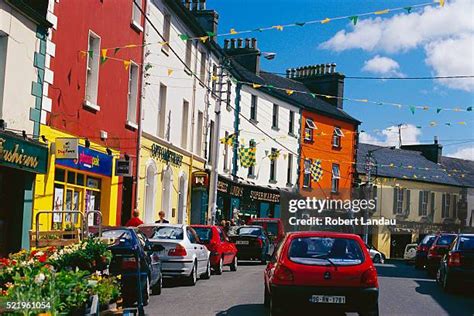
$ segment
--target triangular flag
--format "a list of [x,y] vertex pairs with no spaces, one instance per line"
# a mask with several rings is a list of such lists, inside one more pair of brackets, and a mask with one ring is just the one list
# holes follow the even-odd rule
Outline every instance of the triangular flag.
[[294,90],[287,89],[286,92],[288,95],[292,95],[294,92]]
[[207,40],[208,40],[209,36],[203,36],[199,38],[204,44]]
[[93,58],[93,50],[89,50],[88,53],[89,57],[92,58]]
[[280,31],[283,31],[284,27],[281,25],[277,25],[272,27],[272,28],[276,29]]
[[415,114],[415,106],[410,106],[410,110],[412,114]]
[[123,64],[126,70],[128,70],[131,63],[131,61],[125,60],[124,59]]
[[406,13],[411,13],[412,9],[412,7],[404,7],[404,9],[408,12]]
[[232,34],[233,35],[239,33],[233,28],[231,29],[230,30],[230,34]]
[[272,85],[265,85],[266,88],[270,90],[274,88],[274,86]]
[[374,14],[379,15],[380,15],[384,14],[389,13],[389,9],[384,9],[386,10],[375,11]]
[[138,47],[138,45],[134,44],[130,44],[123,47],[128,48],[133,48]]
[[434,121],[431,121],[430,123],[430,127],[431,125],[432,127],[437,125],[438,124]]
[[171,76],[173,74],[174,70],[172,69],[168,69],[167,72],[168,76]]
[[102,64],[106,62],[107,58],[107,53],[108,49],[101,49],[101,58],[100,63]]
[[331,19],[327,18],[323,20],[322,19],[321,24],[325,24],[331,21]]
[[145,70],[146,71],[147,71],[153,67],[152,64],[148,63],[147,63],[144,68]]
[[114,57],[121,49],[121,47],[116,47],[114,50]]
[[439,0],[439,3],[441,7],[444,7],[445,3],[445,0]]
[[425,110],[429,110],[429,107],[427,106],[423,106],[422,109]]
[[466,111],[472,111],[473,109],[473,107],[471,106],[467,108]]
[[350,19],[348,20],[351,20],[354,26],[355,25],[356,25],[358,21],[358,16],[352,16],[348,18]]
[[162,41],[158,43],[163,46],[168,45],[168,42],[164,41]]
[[218,76],[213,75],[212,77],[211,75],[211,80],[213,81],[217,81],[218,80]]
[[310,95],[314,98],[316,98],[316,94],[312,93]]
[[185,34],[180,34],[179,36],[181,40],[186,41],[189,39],[189,36]]
[[451,123],[447,122],[448,123],[444,123],[446,124],[444,125],[451,126]]
[[303,27],[301,26],[303,26],[307,23],[305,22],[296,22],[295,25]]
[[210,37],[213,37],[217,35],[215,34],[217,33],[209,31],[205,33]]
[[466,122],[462,121],[457,123],[461,125],[466,125]]
[[443,108],[437,108],[437,113],[440,113],[442,109]]
[[259,88],[263,86],[260,84],[253,83],[252,86],[254,89],[258,89]]
[[85,51],[80,51],[80,55],[83,59],[87,54],[87,52]]

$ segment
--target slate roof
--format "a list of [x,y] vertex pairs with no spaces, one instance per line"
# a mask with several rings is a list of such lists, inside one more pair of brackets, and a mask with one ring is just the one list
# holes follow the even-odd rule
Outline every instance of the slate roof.
[[[359,121],[344,111],[329,103],[319,98],[313,98],[310,94],[295,93],[290,96],[283,90],[271,89],[262,87],[263,88],[258,88],[266,93],[286,102],[319,113],[338,119],[355,124],[360,124],[360,121]],[[258,75],[250,71],[235,61],[231,60],[231,72],[236,76],[239,81],[243,81],[265,85],[271,85],[276,87],[298,91],[304,91],[310,93],[312,92],[302,83],[288,78],[263,71]]]
[[441,157],[441,165],[450,172],[451,175],[460,183],[464,186],[469,187],[474,187],[474,161],[462,159],[447,157]]
[[[380,146],[362,143],[359,143],[357,153],[357,172],[361,174],[366,174],[365,166],[366,156],[369,151],[372,151],[372,157],[374,157],[378,166],[376,176],[388,177],[421,182],[433,183],[456,186],[464,186],[454,177],[449,175],[444,169],[446,168],[427,159],[418,151],[385,148]],[[414,168],[407,168],[412,165]],[[394,167],[389,166],[393,163]]]

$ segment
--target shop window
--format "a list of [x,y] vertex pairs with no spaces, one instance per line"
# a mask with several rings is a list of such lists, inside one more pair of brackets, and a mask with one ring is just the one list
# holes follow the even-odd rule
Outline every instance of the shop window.
[[65,174],[67,172],[63,169],[56,168],[55,171],[55,181],[64,182],[65,180]]
[[76,179],[77,186],[78,185],[84,186],[84,182],[85,176],[86,175],[78,173]]
[[333,140],[332,144],[334,148],[340,148],[341,146],[341,137],[345,136],[344,135],[342,131],[339,127],[335,127],[334,129],[333,136]]
[[67,177],[67,182],[71,184],[75,184],[76,183],[75,179],[76,173],[69,171],[68,170]]
[[303,187],[308,188],[312,187],[311,186],[311,166],[312,162],[311,159],[305,159],[304,162],[304,168],[303,183]]
[[337,164],[333,164],[332,167],[332,180],[331,191],[332,193],[336,193],[339,192],[340,171],[339,165]]

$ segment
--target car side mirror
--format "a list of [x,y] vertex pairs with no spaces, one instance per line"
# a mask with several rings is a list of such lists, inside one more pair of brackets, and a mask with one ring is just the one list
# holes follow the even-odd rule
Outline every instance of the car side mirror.
[[151,246],[151,250],[154,251],[159,252],[165,250],[165,247],[159,244],[154,244]]

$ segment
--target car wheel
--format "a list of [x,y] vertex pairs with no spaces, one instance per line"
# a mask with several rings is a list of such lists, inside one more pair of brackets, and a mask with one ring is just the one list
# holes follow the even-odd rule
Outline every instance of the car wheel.
[[197,283],[198,276],[197,273],[197,267],[196,263],[195,263],[192,270],[190,275],[187,278],[187,284],[193,286]]
[[146,279],[145,288],[144,286],[142,297],[143,306],[147,306],[149,303],[150,293],[151,295],[151,290],[150,285],[149,278],[147,275]]
[[274,299],[270,296],[269,298],[269,302],[270,316],[281,316],[283,315],[283,311],[281,310],[280,306],[276,306],[275,303]]
[[445,273],[444,272],[442,286],[444,291],[447,293],[449,293],[453,291],[453,289],[451,281],[449,279],[447,274]]
[[217,275],[221,275],[223,271],[223,258],[220,258],[218,266],[216,266],[214,270]]
[[441,285],[441,278],[442,280],[441,275],[441,268],[439,268],[436,275],[436,283],[439,285]]
[[379,310],[378,301],[376,304],[372,306],[369,310],[361,312],[359,312],[359,315],[364,316],[379,316]]
[[237,271],[238,263],[237,255],[236,257],[235,255],[232,264],[231,262],[230,269],[232,271]]
[[211,272],[210,261],[208,260],[206,271],[201,277],[204,279],[210,279],[211,276]]
[[269,294],[266,286],[265,284],[264,295],[264,305],[265,307],[269,307],[270,305],[270,294]]
[[374,256],[373,263],[381,263],[381,258],[379,254],[377,254]]
[[152,287],[152,294],[155,295],[160,295],[162,290],[162,276],[160,273],[160,277],[156,284]]

